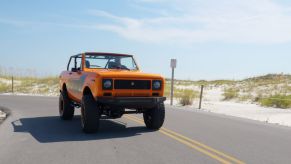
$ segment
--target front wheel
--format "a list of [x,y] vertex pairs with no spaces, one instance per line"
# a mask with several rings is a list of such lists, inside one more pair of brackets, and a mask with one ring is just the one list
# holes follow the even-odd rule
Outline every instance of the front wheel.
[[82,128],[85,133],[94,133],[98,131],[99,127],[99,123],[100,117],[99,108],[97,104],[92,95],[84,95],[82,99],[81,108],[81,122]]
[[165,108],[164,103],[160,103],[153,108],[149,109],[143,113],[143,116],[146,127],[150,129],[157,130],[161,128],[164,122],[165,116]]

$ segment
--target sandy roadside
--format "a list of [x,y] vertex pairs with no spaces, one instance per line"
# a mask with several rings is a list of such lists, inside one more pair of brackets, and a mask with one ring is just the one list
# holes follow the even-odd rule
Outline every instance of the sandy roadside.
[[[202,108],[201,110],[208,112],[226,115],[253,120],[274,124],[291,127],[291,109],[282,109],[267,107],[263,107],[257,104],[247,103],[231,101],[222,101],[223,98],[222,93],[223,93],[221,88],[215,88],[217,89],[207,90],[203,97]],[[179,103],[177,99],[174,99],[173,105],[179,109],[185,109],[190,111],[193,110],[199,110],[198,108],[199,104],[199,100],[197,98],[191,106],[182,107]],[[169,99],[164,103],[170,104]]]
[[[203,102],[202,107],[200,110],[213,113],[221,114],[231,116],[242,118],[259,121],[274,124],[291,127],[291,109],[281,109],[268,107],[264,107],[254,104],[238,103],[234,102],[214,101],[205,101],[207,102]],[[190,111],[199,110],[197,105],[199,104],[195,103],[191,106],[182,106],[174,102],[174,106],[178,109],[180,109]],[[169,105],[169,103],[167,100],[166,104]]]
[[283,109],[267,107],[263,107],[255,104],[249,104],[230,102],[205,102],[203,108],[204,111],[232,116],[254,120],[268,123],[281,125],[291,127],[291,110],[289,109]]

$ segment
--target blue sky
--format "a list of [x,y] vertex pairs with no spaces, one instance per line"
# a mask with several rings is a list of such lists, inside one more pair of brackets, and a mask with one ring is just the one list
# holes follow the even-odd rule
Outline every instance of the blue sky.
[[10,0],[12,1],[0,1],[0,67],[13,70],[26,69],[33,70],[39,74],[57,75],[65,69],[69,56],[86,51],[92,51],[126,53],[134,54],[140,66],[144,72],[159,73],[169,78],[170,74],[169,62],[171,58],[177,58],[178,64],[176,72],[177,78],[197,80],[202,79],[237,79],[270,73],[291,73],[291,2],[286,0],[156,0],[120,0],[88,1],[66,0],[61,1],[53,0],[32,1]]

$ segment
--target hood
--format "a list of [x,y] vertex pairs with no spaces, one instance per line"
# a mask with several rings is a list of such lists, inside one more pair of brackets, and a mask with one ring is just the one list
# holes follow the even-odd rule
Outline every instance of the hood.
[[162,77],[161,75],[157,74],[141,73],[143,72],[137,71],[119,70],[111,70],[104,69],[100,70],[92,70],[92,72],[94,72],[98,74],[99,76],[109,78],[133,78],[150,79],[161,79]]

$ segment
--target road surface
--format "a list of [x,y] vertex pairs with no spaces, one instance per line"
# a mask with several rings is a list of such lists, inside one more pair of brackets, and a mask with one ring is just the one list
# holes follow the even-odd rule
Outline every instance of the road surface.
[[226,116],[199,111],[181,110],[166,106],[166,120],[163,128],[159,131],[151,131],[146,129],[143,124],[141,115],[128,115],[116,120],[101,120],[101,128],[99,133],[95,134],[83,134],[80,128],[80,118],[78,109],[76,115],[72,121],[64,121],[59,119],[58,114],[58,99],[54,97],[9,96],[8,96],[0,96],[0,106],[9,108],[11,112],[10,116],[0,125],[0,163],[3,164],[75,164],[79,163],[86,164],[170,164],[223,163],[259,163],[263,164],[274,163],[278,164],[282,163],[291,164],[291,128]]

